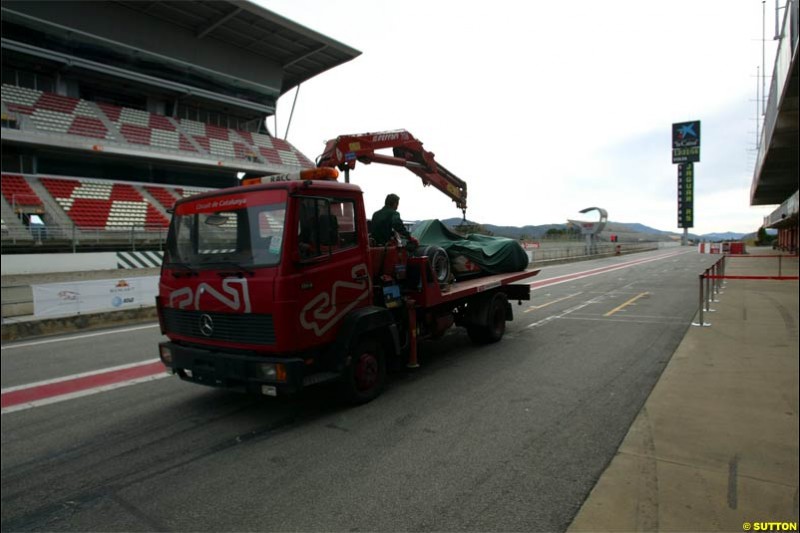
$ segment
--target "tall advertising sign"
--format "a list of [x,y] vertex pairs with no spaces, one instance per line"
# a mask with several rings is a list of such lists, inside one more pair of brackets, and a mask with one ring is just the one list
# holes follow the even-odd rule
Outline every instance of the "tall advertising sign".
[[678,212],[678,227],[684,229],[682,244],[687,246],[688,234],[688,228],[694,227],[694,163],[700,161],[700,120],[672,124],[672,163],[678,165],[678,196],[677,200]]

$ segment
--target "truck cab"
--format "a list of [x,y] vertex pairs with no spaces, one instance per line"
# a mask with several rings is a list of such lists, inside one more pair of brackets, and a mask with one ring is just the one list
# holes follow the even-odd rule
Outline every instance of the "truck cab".
[[162,359],[180,378],[205,384],[245,390],[271,395],[300,388],[305,377],[314,374],[336,374],[342,361],[328,361],[318,355],[335,344],[344,317],[372,304],[368,238],[361,188],[332,181],[306,180],[277,182],[257,186],[216,191],[179,201],[175,206],[159,285],[158,308],[162,331],[171,340],[161,345]]

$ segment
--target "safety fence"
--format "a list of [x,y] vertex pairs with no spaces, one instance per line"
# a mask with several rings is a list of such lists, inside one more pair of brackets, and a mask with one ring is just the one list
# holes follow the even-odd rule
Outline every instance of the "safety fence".
[[583,260],[648,251],[671,247],[677,247],[681,243],[667,242],[643,242],[618,244],[614,243],[604,243],[596,244],[593,250],[588,250],[583,242],[559,242],[542,242],[536,248],[526,247],[526,252],[532,265],[542,266],[551,263]]
[[4,227],[2,231],[2,242],[4,247],[8,245],[29,245],[35,250],[42,250],[59,246],[70,250],[74,253],[88,246],[95,246],[101,244],[118,249],[129,250],[135,250],[139,248],[154,248],[162,250],[166,239],[168,228],[161,226],[130,226],[116,227],[112,229],[104,228],[82,228],[72,225],[71,227],[43,226],[32,226],[28,228],[16,228]]
[[[712,325],[705,321],[705,313],[716,312],[711,307],[711,303],[719,303],[718,296],[722,294],[728,280],[761,280],[796,281],[800,278],[796,275],[783,275],[783,258],[790,258],[798,259],[797,255],[770,254],[766,255],[725,255],[721,256],[715,263],[699,275],[698,321],[692,323],[693,326],[708,327]],[[768,258],[777,260],[777,275],[726,275],[726,262],[732,258],[739,259],[747,259]]]

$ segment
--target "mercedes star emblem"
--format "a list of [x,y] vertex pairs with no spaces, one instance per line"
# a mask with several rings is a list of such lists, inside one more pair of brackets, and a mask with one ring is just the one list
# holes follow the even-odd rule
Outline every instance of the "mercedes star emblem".
[[199,324],[200,330],[203,335],[209,337],[213,334],[214,329],[214,325],[211,316],[207,314],[200,315]]

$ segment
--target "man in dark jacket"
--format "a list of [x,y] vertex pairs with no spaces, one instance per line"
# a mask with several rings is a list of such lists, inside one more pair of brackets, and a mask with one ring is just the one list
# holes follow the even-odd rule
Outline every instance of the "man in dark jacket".
[[411,242],[416,244],[416,239],[410,235],[404,224],[397,210],[399,203],[399,197],[395,194],[390,194],[386,197],[384,207],[373,214],[371,222],[371,235],[377,245],[383,245],[389,242],[396,232],[403,237]]

